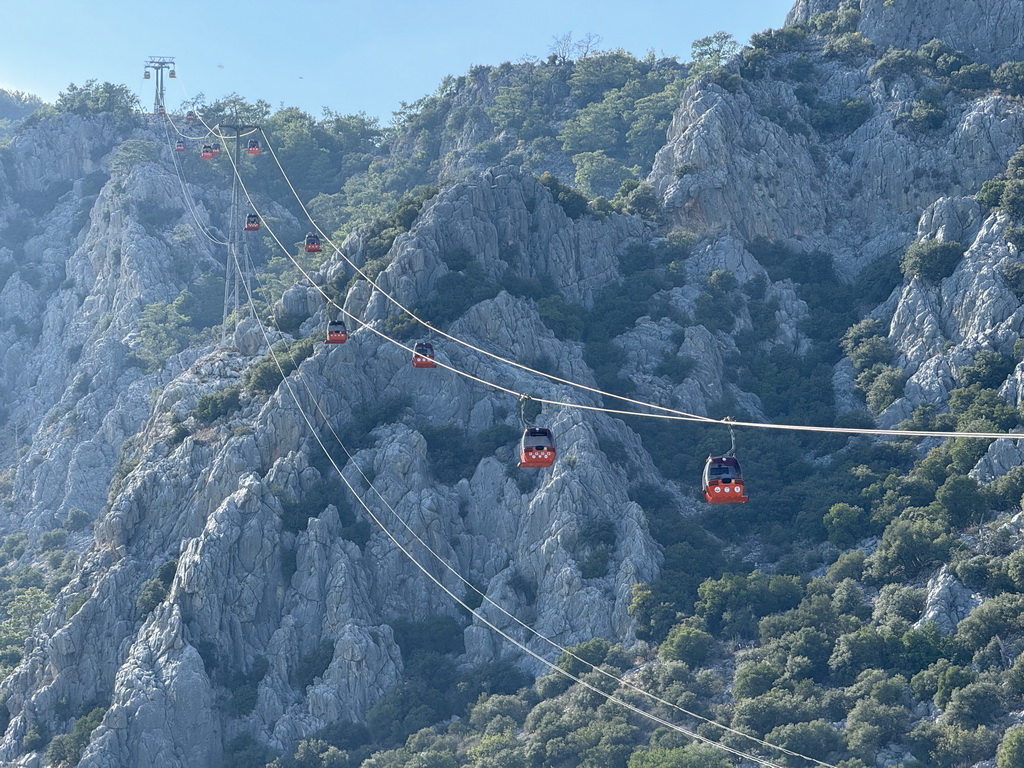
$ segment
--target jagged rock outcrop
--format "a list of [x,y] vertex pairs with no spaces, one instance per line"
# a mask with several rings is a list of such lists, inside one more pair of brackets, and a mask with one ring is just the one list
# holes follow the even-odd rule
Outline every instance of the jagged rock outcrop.
[[[465,425],[471,434],[501,423],[518,424],[517,400],[438,369],[429,382],[408,365],[407,353],[375,336],[395,310],[382,295],[357,282],[345,305],[364,320],[341,349],[318,348],[269,399],[242,392],[238,410],[206,428],[190,420],[201,397],[236,386],[244,370],[281,337],[250,319],[239,324],[232,348],[190,348],[156,373],[146,373],[132,357],[133,331],[143,305],[175,299],[182,276],[201,268],[209,253],[171,248],[165,232],[146,229],[142,206],[187,223],[165,166],[143,163],[118,183],[100,188],[76,250],[65,255],[75,286],[46,303],[47,311],[81,306],[73,333],[83,346],[82,357],[66,367],[75,384],[53,376],[20,410],[39,414],[49,400],[66,403],[53,424],[66,438],[36,436],[16,479],[12,508],[48,529],[74,504],[101,515],[77,576],[33,639],[24,664],[3,685],[12,719],[0,748],[0,760],[14,761],[33,722],[56,734],[71,727],[66,715],[94,701],[110,703],[80,765],[219,766],[221,745],[243,730],[282,752],[330,723],[358,719],[403,677],[402,658],[387,622],[453,612],[452,600],[478,584],[486,596],[480,615],[532,651],[550,659],[553,649],[526,626],[565,646],[601,635],[629,641],[631,586],[656,576],[659,558],[642,510],[627,497],[630,482],[660,482],[637,437],[619,422],[546,405],[542,417],[559,435],[560,464],[542,476],[509,472],[513,446],[501,449],[454,486],[437,482],[419,425]],[[632,244],[650,239],[649,230],[634,217],[570,220],[542,185],[513,169],[501,169],[446,190],[424,210],[412,231],[397,240],[380,285],[412,306],[430,296],[434,283],[449,271],[445,255],[469,253],[489,280],[550,277],[568,301],[586,303],[617,274],[617,258]],[[451,333],[516,360],[549,360],[560,376],[594,385],[578,344],[557,339],[540,322],[535,303],[501,292],[452,323]],[[594,399],[451,344],[439,355],[454,366],[507,388],[555,399]],[[476,620],[466,628],[464,664],[514,657],[534,671],[539,664]],[[350,455],[340,452],[337,434],[357,413],[391,399],[400,408]],[[351,489],[322,508],[309,508],[307,525],[282,522],[335,474],[317,440],[326,440]],[[256,673],[256,702],[241,718],[224,715],[226,680]],[[603,572],[581,571],[589,527],[610,525],[615,537]],[[285,316],[321,316],[322,300],[311,287],[288,290],[280,306]],[[16,276],[6,282],[5,312],[30,314],[41,299]],[[329,659],[319,676],[296,687],[296,665],[324,647]],[[165,597],[150,605],[138,597],[168,563],[174,573]],[[597,442],[610,436],[629,448],[628,467],[608,463]],[[353,519],[371,525],[364,541],[349,540]],[[106,499],[115,462],[122,477]],[[67,440],[70,424],[82,425],[81,437]],[[11,375],[28,376],[27,359]],[[15,349],[41,355],[22,341]]]
[[939,140],[934,136],[916,135],[898,127],[896,118],[910,107],[897,82],[890,87],[868,77],[869,60],[851,71],[848,65],[819,56],[815,60],[814,87],[821,102],[834,104],[846,99],[861,99],[871,112],[867,120],[847,135],[821,134],[809,127],[810,108],[796,99],[793,82],[764,78],[747,83],[734,94],[708,82],[689,87],[673,120],[666,146],[659,151],[649,178],[677,226],[703,233],[735,236],[747,241],[761,237],[831,254],[838,269],[851,276],[876,258],[889,257],[905,248],[923,210],[942,195],[974,194],[983,182],[1002,170],[1024,131],[1024,110],[1016,101],[996,95],[950,106],[953,113]]
[[981,604],[982,598],[967,588],[951,573],[947,567],[943,566],[938,573],[928,581],[925,607],[916,626],[921,626],[931,621],[942,634],[953,634],[960,621],[967,617],[974,608]]
[[[974,362],[976,354],[982,350],[991,350],[1003,355],[1011,355],[1024,327],[1024,310],[1019,299],[1007,285],[1002,273],[1007,266],[1019,260],[1016,249],[1005,241],[1004,232],[1007,221],[1005,214],[997,213],[983,217],[975,202],[969,199],[941,199],[923,214],[918,233],[922,239],[951,239],[956,234],[968,248],[953,274],[935,285],[919,278],[907,281],[888,306],[877,313],[889,323],[888,339],[898,356],[897,363],[908,375],[903,397],[887,409],[882,417],[883,424],[893,425],[909,417],[915,408],[924,403],[946,403],[951,390],[959,385],[958,371]],[[1003,390],[1013,403],[1019,401],[1019,393],[1008,381]]]
[[[1005,61],[1024,59],[1024,7],[1012,0],[859,0],[861,14],[858,30],[879,46],[906,49],[915,49],[933,39],[939,39],[973,59],[995,66]],[[786,18],[786,24],[804,23],[817,14],[836,10],[845,4],[838,0],[797,0]]]

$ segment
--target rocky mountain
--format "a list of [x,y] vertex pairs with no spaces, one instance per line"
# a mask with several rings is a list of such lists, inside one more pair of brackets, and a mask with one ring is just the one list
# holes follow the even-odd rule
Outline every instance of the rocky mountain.
[[[338,228],[323,260],[292,252],[304,278],[268,236],[246,240],[252,291],[222,325],[226,244],[232,228],[230,167],[178,154],[164,118],[78,107],[26,119],[0,156],[0,268],[2,581],[0,763],[25,766],[629,765],[739,765],[600,698],[601,691],[633,702],[637,686],[660,696],[658,716],[696,728],[707,739],[785,762],[767,743],[841,765],[997,765],[1023,748],[1021,453],[1014,440],[876,440],[736,429],[752,502],[708,511],[696,482],[704,456],[727,449],[730,429],[636,417],[608,391],[701,416],[781,423],[1005,432],[1020,427],[1024,188],[1024,66],[1017,39],[1024,2],[797,1],[783,29],[766,31],[711,73],[684,79],[685,66],[609,53],[472,70],[398,119],[392,135],[338,171],[321,158],[344,155],[339,131],[290,114],[268,116],[268,139],[305,132],[316,152],[283,151],[316,217]],[[244,168],[263,222],[290,247],[307,226],[267,157]],[[548,470],[516,469],[517,439],[527,417],[556,434],[559,460]],[[343,346],[322,344],[330,309],[325,294],[343,307],[350,338]],[[442,367],[414,370],[404,345],[429,335]],[[447,334],[427,333],[399,304]],[[178,124],[193,145],[203,131]]]

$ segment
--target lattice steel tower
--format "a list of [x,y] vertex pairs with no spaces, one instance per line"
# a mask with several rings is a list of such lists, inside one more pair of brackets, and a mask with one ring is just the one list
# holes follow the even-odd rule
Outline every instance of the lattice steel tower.
[[173,57],[150,57],[144,66],[144,79],[150,79],[150,69],[155,73],[155,89],[154,114],[165,114],[164,70],[167,70],[169,78],[176,78]]

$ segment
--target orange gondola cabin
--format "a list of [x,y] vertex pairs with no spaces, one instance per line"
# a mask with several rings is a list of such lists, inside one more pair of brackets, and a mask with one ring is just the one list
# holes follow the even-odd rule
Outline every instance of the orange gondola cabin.
[[253,139],[249,141],[246,150],[248,154],[253,155],[257,155],[261,154],[261,149],[258,140]]
[[749,498],[745,491],[744,482],[740,465],[734,455],[717,456],[709,456],[705,464],[702,481],[704,497],[707,502],[714,503],[729,503],[746,502]]
[[258,231],[260,228],[260,217],[256,214],[252,213],[247,215],[244,227],[244,231]]
[[555,443],[550,430],[545,428],[527,427],[522,435],[519,468],[542,468],[551,466],[556,457]]
[[186,146],[184,141],[178,140],[175,145],[175,152],[186,152]]
[[208,144],[202,146],[200,154],[201,158],[206,159],[210,159],[214,157],[212,146]]
[[347,331],[344,321],[340,320],[333,320],[328,323],[327,338],[326,343],[331,344],[342,344],[346,342],[348,338]]
[[436,368],[435,355],[432,344],[428,342],[417,342],[414,346],[412,361],[413,368]]
[[310,253],[319,253],[322,249],[320,240],[317,234],[307,234],[305,238],[305,252]]

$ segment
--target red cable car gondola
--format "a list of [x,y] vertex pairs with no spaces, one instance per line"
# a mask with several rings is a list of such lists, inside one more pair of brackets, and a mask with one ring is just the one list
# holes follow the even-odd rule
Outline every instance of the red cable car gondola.
[[261,149],[258,140],[253,139],[248,142],[247,153],[251,155],[257,155],[261,154]]
[[213,156],[217,156],[221,154],[221,148],[219,143],[213,143],[211,149]]
[[193,122],[197,119],[197,115],[193,110],[189,110],[186,114],[185,118],[187,122]]
[[427,342],[417,342],[414,346],[412,361],[413,368],[436,368],[434,349],[431,343]]
[[175,149],[176,152],[182,152],[186,151],[186,147],[184,141],[179,140],[176,142]]
[[317,234],[307,234],[305,238],[305,252],[310,253],[318,253],[322,251],[320,240]]
[[331,320],[328,324],[327,338],[326,343],[331,344],[344,344],[348,339],[347,330],[344,321],[340,320]]
[[204,159],[210,159],[214,157],[212,146],[208,144],[202,146],[200,156]]
[[151,74],[147,68],[145,71],[144,69],[144,74],[143,78],[147,80],[151,78]]
[[258,215],[254,213],[251,213],[247,215],[244,227],[244,231],[258,231],[260,228],[260,219]]
[[524,468],[542,468],[551,466],[556,457],[556,450],[553,437],[549,429],[527,426],[522,434],[519,467]]
[[705,500],[711,503],[724,503],[747,502],[749,498],[745,491],[741,468],[738,461],[734,456],[727,455],[717,457],[709,456],[706,462],[703,474],[702,486]]
[[740,465],[735,456],[735,438],[730,424],[731,448],[722,456],[709,456],[706,461],[702,477],[702,488],[705,500],[710,503],[728,503],[747,502],[749,498],[745,491],[744,482]]

